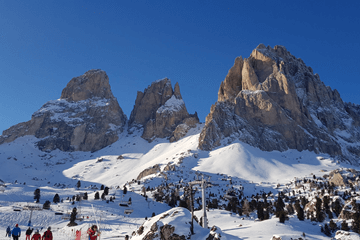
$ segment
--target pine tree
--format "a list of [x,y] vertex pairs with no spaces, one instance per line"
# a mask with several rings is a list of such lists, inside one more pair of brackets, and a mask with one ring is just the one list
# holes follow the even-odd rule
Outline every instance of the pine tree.
[[341,230],[347,231],[351,230],[350,229],[346,221],[344,220],[341,225]]
[[333,211],[336,215],[337,216],[341,213],[342,207],[339,200],[337,199],[334,204],[334,207],[332,209]]
[[106,196],[104,192],[103,192],[101,196],[101,198],[102,200],[106,200]]
[[331,232],[327,224],[325,224],[324,227],[324,233],[325,235],[330,237],[331,236]]
[[88,195],[86,191],[83,196],[83,200],[87,200],[88,199]]
[[98,200],[100,198],[99,193],[100,192],[96,192],[94,198],[94,200]]
[[297,211],[297,216],[300,221],[304,221],[305,215],[304,217],[304,212],[300,205],[299,201],[296,201],[295,205],[296,213]]
[[215,198],[214,197],[211,201],[211,205],[210,203],[211,208],[217,209],[218,207],[218,200]]
[[104,185],[101,185],[101,186],[100,190],[104,190]]
[[329,223],[329,227],[332,232],[335,232],[338,228],[336,223],[331,219]]
[[127,189],[125,185],[123,189],[123,194],[126,194],[127,193]]
[[78,208],[74,207],[70,216],[70,223],[68,224],[73,224],[74,226],[76,218],[77,214],[77,209]]
[[40,195],[40,190],[38,187],[34,192],[34,198],[36,201],[36,203],[39,203]]
[[257,205],[257,214],[258,218],[260,221],[264,220],[264,216],[263,203],[259,202]]
[[316,211],[316,221],[321,222],[324,220],[323,216],[322,207],[321,209],[322,204],[322,200],[318,197],[316,197],[316,205],[315,203]]
[[60,202],[60,198],[58,194],[55,194],[54,199],[53,197],[53,201],[55,204]]
[[300,198],[302,207],[305,208],[306,204],[308,203],[307,199],[303,196]]
[[285,223],[286,217],[286,212],[285,211],[281,211],[279,214],[279,222],[281,223]]
[[109,193],[109,188],[107,187],[105,187],[104,190],[105,195],[108,195]]
[[276,217],[279,217],[280,213],[283,212],[285,205],[280,195],[281,194],[279,194],[276,204],[276,208],[275,213]]
[[49,200],[45,201],[45,203],[43,205],[43,209],[50,209],[50,206],[51,204]]
[[188,208],[188,205],[186,200],[180,200],[179,203],[179,207]]
[[79,189],[81,187],[81,183],[80,180],[79,180],[76,185],[77,188]]
[[329,205],[330,201],[330,198],[328,196],[324,196],[323,201],[323,205],[325,210],[326,210],[330,209]]

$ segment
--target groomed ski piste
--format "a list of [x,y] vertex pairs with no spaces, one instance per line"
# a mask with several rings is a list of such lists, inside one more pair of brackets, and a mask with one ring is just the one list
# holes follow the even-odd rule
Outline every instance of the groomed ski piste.
[[[284,188],[295,178],[306,178],[343,167],[357,168],[334,160],[327,156],[306,151],[300,152],[293,150],[282,152],[265,152],[240,142],[234,142],[219,147],[209,152],[197,149],[199,135],[202,125],[198,127],[190,130],[185,137],[176,142],[170,143],[165,139],[155,139],[151,144],[140,137],[141,133],[121,134],[117,142],[97,152],[75,152],[67,153],[59,151],[43,152],[37,149],[34,143],[36,139],[32,136],[21,137],[13,142],[0,145],[0,157],[1,161],[0,176],[4,186],[0,195],[0,239],[5,239],[7,225],[12,228],[18,223],[22,231],[21,239],[25,239],[25,232],[31,219],[30,227],[40,231],[41,235],[50,225],[55,240],[68,240],[75,239],[76,230],[86,231],[92,224],[97,224],[101,232],[100,239],[125,239],[126,234],[130,237],[141,225],[148,226],[151,222],[161,218],[168,211],[176,211],[177,214],[170,214],[172,218],[166,218],[162,221],[170,221],[177,231],[188,228],[190,212],[184,208],[172,208],[167,204],[155,201],[150,192],[146,191],[147,199],[144,195],[144,186],[151,188],[166,183],[188,182],[204,177],[214,184],[208,191],[215,192],[223,191],[229,184],[229,177],[234,188],[242,189],[245,197],[262,191],[275,193]],[[240,216],[227,211],[210,209],[207,213],[210,228],[215,225],[221,233],[223,239],[270,239],[275,235],[281,236],[282,240],[302,238],[307,239],[330,239],[320,231],[319,224],[309,220],[299,221],[295,215],[290,215],[289,220],[282,224],[276,217],[260,222],[254,212],[248,216]],[[159,165],[162,171],[167,165],[175,165],[177,169],[165,177],[158,172],[137,180],[138,176],[144,169]],[[210,229],[203,229],[195,222],[193,239],[203,240],[209,233]],[[110,188],[105,200],[93,200],[96,192],[102,193],[101,184]],[[68,227],[69,215],[75,206],[77,210],[77,226]],[[89,200],[73,201],[72,197],[86,192]],[[34,190],[40,188],[40,203],[34,203]],[[62,203],[53,203],[54,194],[59,194]],[[41,209],[46,200],[51,202],[50,209]],[[119,206],[120,203],[128,202],[131,197],[131,203],[126,206]],[[351,234],[349,239],[359,239],[357,234]],[[195,214],[200,218],[202,213],[199,209]],[[81,186],[77,188],[77,181],[81,181]],[[37,207],[41,210],[28,210]],[[136,236],[130,239],[143,239]],[[124,185],[128,193],[124,194]],[[108,201],[111,196],[114,201]]]

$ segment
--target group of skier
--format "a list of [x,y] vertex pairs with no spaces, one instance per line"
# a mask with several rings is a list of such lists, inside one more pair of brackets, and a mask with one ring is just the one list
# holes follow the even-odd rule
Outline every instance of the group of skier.
[[[48,227],[47,231],[45,231],[42,237],[38,230],[37,229],[31,238],[31,235],[34,230],[29,227],[26,231],[25,236],[26,234],[26,236],[25,240],[53,240],[52,232],[51,231],[51,227]],[[11,231],[10,225],[6,230],[6,237],[13,237],[13,240],[19,240],[19,238],[21,235],[21,230],[18,225],[17,223],[14,228]]]
[[[25,236],[26,234],[26,236],[25,240],[53,240],[52,232],[51,231],[51,227],[48,227],[47,232],[46,230],[42,236],[41,235],[37,229],[31,238],[31,235],[34,230],[29,227],[26,231]],[[6,230],[6,237],[13,237],[13,240],[18,240],[21,235],[21,230],[18,225],[17,223],[14,228],[11,231],[10,225]],[[87,231],[88,236],[89,234],[89,240],[97,240],[100,235],[100,233],[98,230],[96,225],[92,225]]]

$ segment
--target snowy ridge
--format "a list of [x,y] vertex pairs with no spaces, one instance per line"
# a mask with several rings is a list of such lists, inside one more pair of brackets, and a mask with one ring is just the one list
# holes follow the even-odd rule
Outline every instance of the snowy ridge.
[[76,116],[82,113],[85,113],[89,108],[93,108],[104,107],[109,105],[111,100],[109,99],[92,98],[92,99],[85,100],[74,102],[70,102],[64,99],[60,99],[49,101],[43,105],[40,109],[33,114],[33,117],[38,117],[48,113],[51,114],[51,120],[55,122],[64,121],[69,124],[76,126],[77,124],[82,122],[86,119],[92,118],[88,115],[82,115],[81,118]]

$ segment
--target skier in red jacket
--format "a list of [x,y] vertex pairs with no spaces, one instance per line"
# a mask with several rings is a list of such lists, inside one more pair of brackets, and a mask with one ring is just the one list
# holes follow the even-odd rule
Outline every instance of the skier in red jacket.
[[41,240],[41,236],[39,232],[39,230],[36,230],[35,234],[32,236],[31,240]]
[[88,229],[87,233],[89,234],[89,240],[96,240],[99,235],[100,235],[100,232],[97,231],[97,227],[98,226],[94,225],[92,227]]
[[48,227],[47,231],[45,231],[42,237],[42,240],[53,240],[52,232],[51,231],[51,227]]

